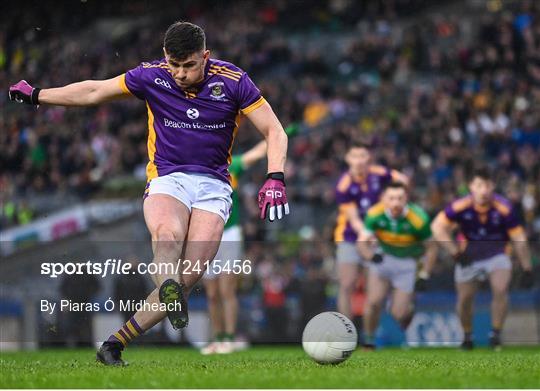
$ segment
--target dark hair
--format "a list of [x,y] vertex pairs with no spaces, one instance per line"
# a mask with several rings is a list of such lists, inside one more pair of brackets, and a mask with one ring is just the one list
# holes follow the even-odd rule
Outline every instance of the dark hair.
[[477,177],[487,181],[491,181],[494,182],[495,178],[493,173],[491,169],[487,166],[482,165],[474,168],[470,171],[469,176],[469,182],[473,181]]
[[407,193],[407,187],[404,183],[397,181],[391,181],[384,186],[383,191],[385,191],[389,189],[404,189]]
[[206,40],[204,31],[201,27],[189,22],[178,21],[171,25],[166,31],[164,39],[164,47],[167,53],[176,60],[182,61],[194,53],[198,52],[206,48]]
[[371,147],[368,143],[355,141],[356,142],[351,142],[348,146],[348,150],[355,149],[353,148],[365,149],[368,151],[370,151]]

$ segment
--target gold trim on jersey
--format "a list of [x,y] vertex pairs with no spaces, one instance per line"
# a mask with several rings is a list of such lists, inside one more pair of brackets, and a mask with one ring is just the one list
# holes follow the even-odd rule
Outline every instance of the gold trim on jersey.
[[259,99],[245,108],[240,110],[242,114],[246,115],[250,113],[261,106],[266,103],[266,102],[265,98],[261,96]]
[[126,74],[125,73],[119,76],[119,85],[122,90],[125,94],[128,94],[133,95],[127,86],[125,78],[126,78]]
[[149,131],[147,144],[149,161],[146,169],[147,181],[150,181],[158,176],[157,166],[155,165],[154,160],[156,149],[156,132],[154,126],[154,116],[152,111],[147,101],[146,105],[148,113],[148,127]]
[[229,73],[230,74],[237,77],[241,77],[242,76],[242,72],[236,71],[234,71],[230,69],[225,66],[219,66],[215,64],[210,64],[210,67],[217,70]]
[[510,209],[508,206],[501,202],[496,200],[495,199],[492,203],[494,208],[505,217],[509,215],[511,210]]
[[418,230],[420,230],[426,223],[424,219],[409,207],[406,215],[406,219]]
[[507,232],[509,236],[511,239],[518,235],[519,235],[525,232],[523,226],[519,225],[518,226],[508,229]]
[[355,202],[348,202],[350,203],[341,204],[338,209],[339,211],[336,224],[336,227],[334,231],[334,241],[339,242],[344,241],[344,236],[348,221],[347,214],[347,210],[351,208],[355,205]]
[[472,197],[468,196],[465,196],[467,197],[455,201],[451,204],[451,208],[454,212],[458,213],[472,206],[473,202]]
[[408,234],[403,234],[395,233],[387,231],[381,229],[375,230],[375,236],[383,242],[392,246],[401,247],[406,247],[413,243],[418,242],[418,239],[414,235]]
[[378,202],[378,203],[369,208],[366,215],[370,217],[377,216],[384,213],[385,211],[385,207],[383,203],[382,202]]

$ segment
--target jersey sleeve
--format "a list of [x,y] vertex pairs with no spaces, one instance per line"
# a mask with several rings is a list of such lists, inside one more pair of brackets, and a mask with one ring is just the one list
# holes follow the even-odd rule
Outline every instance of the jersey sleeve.
[[246,115],[264,104],[266,101],[261,95],[260,91],[254,83],[245,72],[240,79],[238,87],[237,96],[239,107],[242,114]]
[[446,218],[448,220],[451,222],[456,222],[458,219],[458,215],[453,208],[453,206],[454,205],[450,204],[446,206],[443,212],[441,212]]
[[509,236],[511,237],[516,234],[523,232],[523,227],[519,218],[515,210],[516,209],[512,207],[510,211],[506,217],[505,215],[504,221],[505,227]]
[[146,99],[145,98],[145,93],[143,79],[143,64],[126,72],[123,76],[121,80],[121,87],[126,93],[130,93],[142,100]]
[[233,157],[232,155],[232,160],[230,165],[229,168],[229,172],[237,177],[239,177],[243,174],[244,170],[244,166],[242,160],[242,156],[240,155],[234,155]]

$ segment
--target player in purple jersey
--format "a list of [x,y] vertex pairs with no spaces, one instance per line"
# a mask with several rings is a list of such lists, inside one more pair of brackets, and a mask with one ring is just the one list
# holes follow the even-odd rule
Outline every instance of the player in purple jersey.
[[[432,224],[432,231],[436,241],[451,254],[456,262],[455,279],[458,297],[457,310],[464,332],[463,349],[473,349],[472,330],[472,308],[478,280],[489,278],[492,294],[491,314],[492,328],[490,335],[490,343],[492,347],[499,348],[501,343],[500,334],[506,316],[508,301],[508,293],[511,277],[512,264],[506,250],[509,240],[513,243],[514,249],[523,269],[521,285],[526,288],[532,287],[533,279],[531,257],[525,232],[517,218],[510,202],[501,196],[494,193],[495,185],[492,174],[487,168],[479,168],[473,171],[469,185],[470,194],[453,202],[437,215]],[[452,233],[456,228],[464,239],[457,242],[452,239]]]
[[[284,180],[284,169],[287,147],[287,137],[278,119],[258,89],[245,72],[232,64],[210,58],[204,32],[199,26],[186,22],[177,22],[170,26],[165,34],[163,47],[164,59],[144,63],[124,74],[108,80],[88,80],[58,88],[42,89],[33,87],[23,80],[10,87],[9,96],[13,101],[35,105],[45,104],[69,106],[90,106],[129,96],[144,100],[148,111],[148,147],[147,184],[144,196],[144,217],[152,238],[154,261],[161,273],[152,276],[157,287],[147,298],[147,308],[160,307],[158,311],[140,311],[102,345],[97,355],[98,360],[107,365],[122,365],[121,352],[130,341],[168,316],[174,328],[179,329],[188,325],[187,297],[191,289],[202,276],[207,264],[205,260],[214,260],[232,204],[230,178],[228,167],[231,161],[231,150],[241,117],[246,116],[266,139],[268,163],[267,179],[258,194],[260,217],[272,221],[289,213]],[[200,261],[201,272],[176,273],[174,267],[159,267],[163,265],[184,266],[182,260]]]
[[338,304],[338,311],[351,318],[351,298],[359,275],[359,271],[362,261],[356,246],[358,235],[363,229],[362,221],[368,209],[379,201],[380,196],[385,186],[394,180],[408,185],[408,178],[404,174],[383,166],[372,164],[370,148],[367,144],[359,143],[352,143],[344,157],[349,169],[339,178],[336,188],[335,195],[338,206],[338,214],[336,227],[334,231],[334,240],[336,244],[336,257],[339,283]]

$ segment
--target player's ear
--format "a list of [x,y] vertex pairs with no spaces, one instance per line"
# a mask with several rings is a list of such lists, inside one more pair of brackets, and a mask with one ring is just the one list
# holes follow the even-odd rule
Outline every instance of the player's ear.
[[206,49],[203,53],[203,56],[204,60],[208,60],[210,56],[210,50]]

